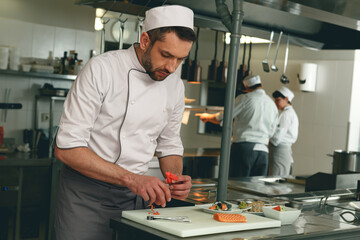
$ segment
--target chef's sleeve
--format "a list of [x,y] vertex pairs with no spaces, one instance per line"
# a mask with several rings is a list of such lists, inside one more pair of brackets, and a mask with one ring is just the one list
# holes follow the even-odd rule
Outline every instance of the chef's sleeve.
[[278,123],[276,127],[275,132],[270,141],[274,146],[278,146],[282,141],[283,140],[286,133],[291,126],[291,123],[292,119],[286,114],[282,114],[282,116],[280,116]]
[[184,90],[184,86],[181,82],[182,90],[178,92],[177,101],[171,115],[168,120],[167,124],[157,139],[157,143],[156,154],[158,158],[159,158],[171,155],[176,155],[183,156],[183,147],[181,139],[180,132],[185,104],[184,98],[185,98]]
[[61,148],[87,147],[91,132],[95,121],[99,113],[102,102],[103,90],[102,81],[99,81],[99,77],[103,71],[100,64],[94,64],[94,61],[91,59],[78,76],[71,88],[64,103],[63,112],[60,121],[59,128],[56,139],[56,145]]

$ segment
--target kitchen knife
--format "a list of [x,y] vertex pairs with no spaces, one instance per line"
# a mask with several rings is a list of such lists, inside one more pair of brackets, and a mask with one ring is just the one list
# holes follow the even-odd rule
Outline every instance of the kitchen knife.
[[186,222],[191,223],[191,219],[190,221],[187,216],[181,216],[171,217],[155,216],[147,216],[147,220],[166,220],[173,221]]

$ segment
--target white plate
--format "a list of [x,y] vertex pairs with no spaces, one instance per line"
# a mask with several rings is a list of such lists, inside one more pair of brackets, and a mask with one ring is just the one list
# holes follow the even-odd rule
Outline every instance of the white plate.
[[195,207],[202,209],[205,212],[213,214],[218,213],[242,213],[243,211],[243,209],[239,209],[238,205],[234,204],[231,204],[231,210],[227,211],[220,210],[216,210],[210,209],[208,208],[215,204],[203,204],[199,205],[195,205]]

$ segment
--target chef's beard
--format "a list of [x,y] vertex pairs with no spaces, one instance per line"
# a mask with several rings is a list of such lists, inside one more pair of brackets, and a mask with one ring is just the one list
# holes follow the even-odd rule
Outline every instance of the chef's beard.
[[151,56],[150,51],[151,53],[152,46],[149,46],[149,47],[144,53],[142,57],[142,60],[143,66],[151,78],[152,79],[156,81],[163,81],[168,75],[165,77],[161,78],[156,77],[156,74],[154,74],[158,71],[162,71],[170,74],[166,69],[153,69],[152,61],[151,60]]

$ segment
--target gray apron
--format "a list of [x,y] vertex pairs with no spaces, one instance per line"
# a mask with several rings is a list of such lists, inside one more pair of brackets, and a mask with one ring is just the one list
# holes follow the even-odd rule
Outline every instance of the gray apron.
[[145,204],[142,198],[135,194],[125,187],[110,184],[87,177],[64,165],[61,171],[57,195],[55,223],[55,232],[56,240],[112,240],[112,231],[108,224],[111,217],[120,217],[123,210],[130,210],[144,208]]
[[275,146],[270,143],[269,146],[269,175],[272,176],[286,176],[290,175],[291,167],[293,160],[292,155],[292,151],[291,146],[285,145],[281,145]]

